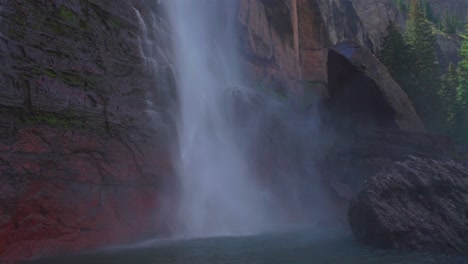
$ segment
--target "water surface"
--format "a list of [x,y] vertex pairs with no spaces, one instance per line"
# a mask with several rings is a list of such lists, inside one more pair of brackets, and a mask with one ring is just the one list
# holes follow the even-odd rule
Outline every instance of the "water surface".
[[30,262],[30,264],[60,264],[64,263],[77,264],[221,264],[354,264],[467,264],[468,259],[464,257],[453,257],[424,253],[419,253],[391,250],[381,250],[361,245],[357,243],[350,237],[327,234],[318,231],[308,232],[242,237],[229,237],[183,240],[160,240],[148,241],[135,246],[109,249],[100,252],[62,258],[42,260]]

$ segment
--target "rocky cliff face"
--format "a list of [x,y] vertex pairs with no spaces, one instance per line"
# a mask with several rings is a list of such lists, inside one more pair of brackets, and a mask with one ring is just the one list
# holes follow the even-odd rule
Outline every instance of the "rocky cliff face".
[[[245,43],[243,47],[247,56],[249,65],[258,80],[268,80],[268,84],[275,83],[279,86],[295,87],[296,91],[301,89],[312,90],[320,96],[327,96],[327,74],[326,70],[327,56],[327,49],[345,40],[352,40],[368,48],[375,53],[380,49],[382,39],[386,33],[386,29],[390,21],[394,21],[403,28],[406,23],[406,16],[397,9],[393,1],[389,0],[380,1],[368,0],[349,1],[345,0],[252,0],[240,0],[240,23],[244,33]],[[437,33],[439,63],[444,70],[450,62],[459,62],[458,50],[461,44],[459,36]],[[465,4],[460,4],[450,1],[433,0],[431,5],[442,10],[452,10],[458,14]]]
[[[0,1],[0,112],[0,262],[93,248],[104,244],[128,241],[146,233],[164,231],[164,224],[158,211],[162,208],[165,178],[171,174],[163,117],[163,113],[148,102],[162,102],[164,89],[158,89],[166,79],[157,78],[158,70],[150,73],[140,51],[138,19],[131,2],[127,1]],[[165,62],[161,58],[159,71],[163,71]]]
[[[170,159],[170,146],[175,136],[169,111],[176,96],[171,66],[170,33],[157,1],[140,1],[134,0],[104,1],[86,0],[16,1],[0,0],[0,136],[0,262],[8,262],[26,258],[78,251],[113,243],[125,242],[149,233],[163,233],[167,231],[166,210],[171,198],[173,177]],[[389,1],[353,0],[240,0],[238,21],[241,34],[246,76],[252,79],[252,86],[264,86],[280,95],[305,95],[310,93],[324,102],[335,95],[330,92],[329,49],[346,40],[352,40],[365,50],[361,61],[347,55],[346,51],[334,53],[342,60],[335,61],[337,67],[350,64],[355,77],[369,78],[380,83],[371,87],[397,114],[390,117],[397,129],[422,130],[419,121],[406,97],[385,72],[383,80],[379,75],[384,69],[367,49],[374,51],[378,48],[388,21],[401,18]],[[269,171],[275,162],[284,160],[283,148],[279,148],[277,157],[262,161]],[[375,69],[363,69],[361,62],[365,65],[377,65]],[[343,181],[332,181],[331,186],[343,186]],[[435,149],[446,148],[443,141]],[[299,163],[310,164],[304,157]],[[400,130],[395,137],[400,144]],[[404,150],[397,155],[414,152]],[[277,138],[285,139],[282,131]],[[366,159],[377,158],[369,154]],[[418,140],[411,140],[418,147]]]
[[[363,187],[364,181],[393,162],[402,160],[409,154],[438,159],[452,157],[454,153],[452,144],[448,138],[420,133],[424,129],[407,97],[395,83],[384,68],[371,52],[378,52],[389,21],[395,21],[401,25],[406,24],[404,15],[397,10],[393,2],[389,0],[382,1],[360,0],[355,1],[335,0],[310,0],[276,1],[244,0],[240,2],[240,24],[245,42],[243,46],[248,71],[258,80],[264,81],[266,86],[281,94],[301,94],[303,98],[310,93],[325,103],[328,114],[322,116],[321,129],[328,131],[318,135],[320,141],[329,141],[328,146],[321,146],[323,160],[317,163],[326,186],[333,195],[336,208],[347,208],[348,201]],[[440,57],[446,63],[457,56],[457,40],[453,36],[439,35]]]
[[244,46],[249,62],[261,77],[280,78],[282,82],[289,79],[289,83],[315,90],[322,95],[326,89],[327,75],[326,68],[328,49],[340,42],[352,39],[376,52],[379,47],[381,39],[384,35],[389,20],[399,20],[399,14],[390,1],[381,1],[377,4],[369,0],[350,1],[340,0],[308,0],[276,1],[242,0],[240,6],[240,21],[245,30],[246,45]]

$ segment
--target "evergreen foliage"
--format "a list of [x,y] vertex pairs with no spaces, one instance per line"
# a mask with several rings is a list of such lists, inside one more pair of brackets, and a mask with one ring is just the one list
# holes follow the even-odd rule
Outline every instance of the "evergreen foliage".
[[408,10],[407,0],[394,0],[395,4],[398,9],[399,10],[405,14],[409,11]]
[[456,114],[456,120],[458,124],[457,135],[458,139],[464,142],[468,143],[468,23],[465,28],[465,33],[461,35],[463,39],[462,46],[460,51],[460,55],[462,59],[458,67],[458,74],[457,97],[457,102],[458,110]]
[[443,117],[440,110],[441,106],[441,101],[439,96],[440,82],[438,71],[436,53],[436,38],[431,25],[426,19],[420,4],[419,0],[412,0],[410,5],[409,14],[409,18],[405,36],[412,54],[410,58],[409,66],[411,77],[407,84],[402,85],[408,94],[420,116],[430,130],[437,131],[443,121]]
[[416,110],[430,132],[443,132],[450,135],[457,143],[468,144],[468,23],[465,27],[465,33],[461,34],[463,40],[460,52],[461,62],[457,65],[450,63],[445,75],[441,77],[436,55],[436,39],[433,25],[437,25],[444,31],[448,33],[456,33],[459,22],[455,16],[446,13],[442,19],[437,18],[428,0],[395,0],[396,6],[409,17],[404,36],[393,22],[387,28],[387,36],[383,39],[381,49],[377,56],[408,95]]
[[[460,26],[460,21],[455,14],[448,11],[442,14],[437,15],[434,10],[429,0],[418,0],[418,4],[420,8],[419,8],[423,15],[426,20],[434,24],[437,29],[448,34],[456,34]],[[400,12],[401,11],[406,16],[410,10],[410,6],[412,5],[412,1],[404,0],[394,0],[394,4]]]
[[[410,69],[412,53],[410,51],[410,46],[408,45],[400,31],[394,23],[391,21],[387,28],[387,36],[383,40],[382,48],[381,49],[377,56],[382,63],[387,67],[390,73],[394,78],[401,86],[409,84],[411,79],[410,73],[411,73]],[[408,86],[403,88],[407,91]]]
[[442,87],[440,91],[440,95],[442,102],[444,113],[444,117],[446,121],[444,130],[446,134],[450,135],[451,137],[456,138],[457,136],[457,130],[459,106],[457,102],[458,73],[453,63],[450,63],[449,68],[447,74],[443,78]]

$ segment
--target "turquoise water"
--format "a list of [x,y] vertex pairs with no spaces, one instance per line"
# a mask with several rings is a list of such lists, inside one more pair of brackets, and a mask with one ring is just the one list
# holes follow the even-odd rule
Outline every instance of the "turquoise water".
[[390,250],[380,250],[360,245],[351,238],[347,237],[321,234],[317,232],[296,232],[296,233],[241,237],[231,237],[185,240],[159,240],[149,241],[129,247],[115,248],[89,254],[28,262],[32,264],[125,264],[429,264],[433,263],[442,264],[468,264],[468,258],[438,255]]

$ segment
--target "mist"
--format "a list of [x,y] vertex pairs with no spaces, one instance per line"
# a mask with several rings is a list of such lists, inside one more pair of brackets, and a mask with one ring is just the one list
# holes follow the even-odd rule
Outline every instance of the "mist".
[[235,136],[236,127],[230,118],[225,102],[225,91],[231,87],[243,86],[240,76],[236,50],[236,38],[234,31],[235,1],[198,1],[176,0],[165,2],[172,27],[179,102],[178,139],[178,150],[179,158],[176,162],[180,193],[178,204],[176,234],[189,237],[253,234],[268,228],[272,219],[271,210],[272,204],[269,193],[258,184],[248,161],[248,154],[240,147],[243,139]]
[[177,129],[174,160],[177,176],[177,208],[173,227],[175,236],[196,237],[258,234],[313,224],[327,214],[329,206],[316,164],[326,141],[324,136],[319,141],[320,127],[317,101],[305,103],[297,96],[289,95],[279,96],[265,88],[252,87],[252,80],[248,80],[242,73],[242,55],[239,48],[237,26],[237,3],[233,1],[205,1],[173,0],[164,2],[171,28],[177,91],[177,107],[174,111]]

